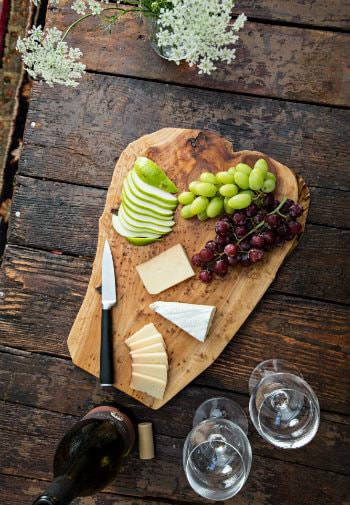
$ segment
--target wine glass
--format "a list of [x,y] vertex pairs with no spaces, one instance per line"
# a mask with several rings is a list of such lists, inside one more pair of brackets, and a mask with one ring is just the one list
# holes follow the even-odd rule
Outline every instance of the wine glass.
[[227,398],[220,397],[210,399],[201,404],[195,414],[193,421],[193,428],[186,439],[183,450],[183,466],[189,483],[195,492],[208,499],[215,500],[226,500],[239,492],[247,479],[251,467],[252,457],[251,447],[246,435],[248,428],[247,418],[240,406]]
[[256,429],[263,438],[275,446],[286,449],[302,447],[311,441],[317,432],[320,420],[320,411],[319,404],[316,394],[304,379],[298,369],[293,365],[284,360],[278,359],[270,359],[259,364],[253,371],[250,377],[249,384],[250,399],[249,408],[251,419]]

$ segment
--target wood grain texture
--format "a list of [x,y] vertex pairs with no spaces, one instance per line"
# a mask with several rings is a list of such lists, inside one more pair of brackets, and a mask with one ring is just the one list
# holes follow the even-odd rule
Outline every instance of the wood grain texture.
[[111,76],[88,74],[76,89],[61,88],[58,94],[54,88],[38,83],[34,84],[25,135],[25,144],[20,163],[20,174],[104,188],[108,187],[115,164],[122,150],[133,140],[158,128],[170,126],[185,128],[190,124],[195,128],[213,130],[233,143],[235,150],[251,149],[269,153],[274,158],[295,169],[305,180],[310,188],[316,187],[343,190],[350,190],[350,154],[347,140],[350,136],[350,111],[320,106],[293,103],[176,86]]
[[[74,363],[85,370],[99,376],[99,345],[101,337],[101,298],[97,289],[101,281],[101,265],[104,243],[107,238],[111,246],[117,278],[118,302],[113,311],[114,366],[116,371],[115,387],[131,395],[152,408],[160,408],[214,361],[233,337],[270,285],[284,259],[296,245],[296,239],[278,250],[274,250],[262,264],[251,266],[248,273],[242,266],[233,270],[225,280],[215,279],[209,286],[201,285],[196,277],[188,280],[160,294],[153,296],[148,295],[136,271],[136,266],[179,243],[183,246],[190,258],[214,233],[215,222],[209,220],[199,226],[196,220],[182,220],[177,210],[176,223],[172,233],[148,247],[134,247],[117,235],[111,227],[112,210],[120,204],[124,178],[131,169],[137,156],[145,155],[160,165],[181,191],[185,190],[191,180],[195,180],[203,170],[219,171],[225,170],[241,161],[253,164],[261,155],[267,158],[271,172],[275,172],[278,178],[276,197],[281,198],[284,194],[303,205],[305,211],[301,220],[305,223],[309,205],[309,195],[307,187],[286,167],[260,153],[252,151],[233,152],[231,143],[209,131],[174,129],[168,128],[143,137],[129,145],[123,152],[116,166],[107,195],[105,208],[99,222],[99,232],[96,256],[87,292],[68,339],[68,347]],[[130,388],[131,367],[129,352],[124,340],[150,321],[154,323],[164,338],[169,359],[168,383],[163,400],[158,400]],[[209,335],[205,343],[200,343],[149,309],[149,304],[158,299],[212,305],[218,307]]]
[[[303,505],[320,502],[324,505],[332,505],[336,503],[349,504],[346,484],[348,477],[341,474],[274,459],[267,456],[262,457],[255,450],[251,473],[247,482],[238,496],[224,503],[233,504],[247,505],[251,504],[253,499],[255,505],[276,505],[280,503],[290,504],[289,495],[299,485],[303,485],[303,492],[298,499],[299,504]],[[69,415],[49,412],[30,407],[15,406],[11,404],[1,403],[1,418],[7,414],[12,419],[17,412],[16,422],[9,427],[5,425],[0,430],[2,439],[1,454],[1,470],[5,474],[35,479],[47,480],[51,478],[51,462],[57,441],[76,420]],[[172,500],[175,493],[177,501],[191,503],[206,503],[205,499],[195,495],[187,482],[181,464],[183,440],[175,437],[168,431],[167,435],[156,433],[156,459],[145,462],[138,459],[136,448],[126,462],[112,485],[107,488],[107,493],[118,493],[129,496],[155,498],[162,500]],[[42,490],[46,486],[42,482]],[[187,422],[186,429],[191,425]]]
[[[93,257],[95,253],[98,230],[98,220],[103,208],[106,194],[104,190],[88,187],[34,179],[21,176],[17,180],[15,196],[12,206],[9,239],[12,244],[48,250],[57,250],[69,254]],[[344,303],[350,303],[350,287],[343,273],[350,269],[350,231],[308,224],[302,238],[302,245],[295,254],[288,258],[280,270],[273,287],[285,293],[300,295]],[[332,268],[325,268],[325,265],[332,265]]]
[[[350,105],[350,60],[347,48],[349,39],[347,34],[266,24],[248,22],[240,33],[240,40],[237,51],[237,58],[232,65],[219,64],[217,71],[210,76],[199,75],[196,68],[190,68],[184,63],[178,66],[174,63],[163,60],[153,51],[149,44],[145,23],[136,19],[131,15],[122,18],[115,29],[114,37],[102,30],[97,30],[99,20],[91,19],[69,34],[67,39],[70,44],[81,49],[84,55],[83,60],[89,70],[190,85],[228,91],[240,92],[286,99],[338,105]],[[65,0],[58,9],[51,10],[47,18],[47,24],[62,29],[76,18],[70,7],[69,1]]]
[[[348,307],[317,301],[288,296],[273,292],[274,282],[272,286],[220,357],[197,381],[208,385],[217,384],[225,390],[246,393],[249,374],[257,363],[272,356],[286,356],[301,369],[318,393],[322,408],[350,413],[349,406],[350,377],[348,362],[350,343],[348,324],[350,313]],[[91,261],[78,258],[10,246],[6,250],[0,283],[4,295],[0,299],[0,323],[1,327],[0,342],[14,347],[68,357],[66,339],[81,304],[91,272]]]

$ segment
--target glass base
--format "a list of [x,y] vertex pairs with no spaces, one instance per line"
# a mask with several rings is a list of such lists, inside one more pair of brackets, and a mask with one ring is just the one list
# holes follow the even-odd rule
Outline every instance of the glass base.
[[246,415],[240,405],[233,401],[225,397],[215,397],[217,398],[212,398],[205,401],[198,407],[195,413],[193,421],[193,426],[197,425],[203,421],[209,419],[221,418],[229,420],[240,427],[246,435],[248,431],[248,420]]
[[250,377],[249,382],[249,394],[251,395],[254,390],[263,378],[273,373],[289,373],[297,376],[303,378],[298,368],[294,365],[285,360],[281,359],[270,359],[262,362],[254,369]]

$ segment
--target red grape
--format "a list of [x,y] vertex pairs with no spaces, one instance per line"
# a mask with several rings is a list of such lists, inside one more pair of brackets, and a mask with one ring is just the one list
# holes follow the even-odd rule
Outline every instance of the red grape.
[[238,249],[236,245],[234,244],[228,244],[224,249],[225,254],[229,257],[235,257],[237,254]]
[[226,244],[226,238],[223,236],[217,235],[215,239],[215,241],[219,248],[222,249]]
[[264,231],[261,235],[263,237],[265,244],[273,244],[275,240],[275,235],[273,231],[269,230],[268,231]]
[[221,259],[217,261],[216,262],[213,269],[215,273],[221,276],[227,275],[226,274],[228,270],[228,266],[227,261],[223,260],[225,259]]
[[289,200],[288,198],[282,207],[281,212],[284,213],[288,212],[288,211],[290,208],[294,203],[294,201],[290,199]]
[[288,225],[289,231],[294,235],[299,235],[302,231],[302,226],[299,222],[295,221],[290,221]]
[[284,237],[288,232],[288,228],[286,224],[287,223],[282,222],[276,229],[276,234],[282,237]]
[[232,266],[236,266],[239,262],[239,261],[238,257],[236,257],[228,256],[228,259],[227,260],[229,265]]
[[216,233],[221,236],[225,236],[229,232],[231,228],[230,224],[226,221],[218,221],[216,224],[215,229]]
[[234,224],[239,225],[244,225],[246,222],[246,216],[242,213],[244,212],[235,212],[232,217]]
[[210,250],[206,248],[204,248],[198,253],[200,258],[202,261],[203,262],[207,262],[213,259],[214,257],[214,253]]
[[264,204],[263,202],[264,207],[268,209],[269,210],[273,208],[274,202],[274,197],[273,193],[269,193],[265,196],[264,200]]
[[251,265],[251,261],[248,254],[247,253],[243,253],[242,255],[241,253],[239,260],[240,258],[240,264],[245,267],[247,267]]
[[264,255],[264,252],[260,249],[251,249],[248,254],[248,256],[251,262],[254,263],[261,261]]
[[262,235],[253,235],[251,239],[251,245],[255,248],[259,248],[259,249],[263,247],[264,245],[264,239]]
[[213,273],[207,270],[202,270],[199,274],[199,278],[202,282],[206,283],[210,283],[212,281],[213,277]]
[[235,230],[236,236],[240,238],[244,236],[248,233],[248,230],[246,226],[237,226]]
[[300,205],[295,203],[290,207],[288,212],[290,216],[294,218],[299,217],[301,216],[303,212],[303,207]]
[[200,266],[202,265],[202,261],[200,255],[197,253],[198,254],[194,254],[192,258],[192,264],[195,266]]
[[213,240],[209,240],[205,245],[205,248],[213,252],[213,253],[217,252],[218,248],[218,244]]
[[273,229],[277,228],[281,222],[281,217],[275,214],[271,214],[273,215],[267,215],[265,218],[265,222]]
[[257,214],[258,210],[258,208],[256,204],[253,203],[245,209],[247,217],[251,218],[255,216]]
[[295,236],[292,232],[288,230],[288,231],[284,238],[288,241],[293,240],[293,239]]
[[249,238],[245,239],[240,242],[240,248],[244,251],[248,251],[250,249],[251,245]]
[[279,247],[281,247],[285,244],[285,240],[284,236],[278,235],[276,238],[275,245]]
[[260,222],[264,220],[266,213],[264,210],[260,210],[253,219],[253,222],[255,225],[260,223]]

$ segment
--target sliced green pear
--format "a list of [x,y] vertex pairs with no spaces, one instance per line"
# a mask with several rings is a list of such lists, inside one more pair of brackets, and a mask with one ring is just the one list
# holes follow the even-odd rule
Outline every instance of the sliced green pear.
[[175,221],[171,219],[165,220],[159,219],[156,217],[151,217],[145,214],[140,214],[142,213],[135,212],[128,207],[125,203],[125,201],[123,201],[121,205],[122,208],[125,213],[128,217],[133,219],[139,223],[143,226],[147,223],[153,224],[157,226],[164,227],[172,227],[175,223]]
[[173,211],[168,215],[159,214],[152,210],[149,210],[146,205],[145,207],[139,206],[139,201],[135,202],[130,201],[126,194],[124,190],[122,192],[122,202],[125,207],[130,210],[139,215],[146,216],[151,218],[155,218],[163,223],[173,219]]
[[147,245],[159,240],[159,238],[152,238],[130,237],[126,237],[129,243],[134,244],[132,245],[140,246]]
[[140,191],[134,183],[133,178],[132,171],[130,171],[124,181],[124,188],[126,183],[128,184],[131,193],[135,199],[139,199],[143,201],[146,201],[156,206],[159,206],[160,210],[170,210],[172,213],[174,209],[174,203],[167,203],[156,198],[152,196]]
[[128,239],[150,239],[155,240],[160,239],[161,235],[153,233],[143,232],[145,233],[135,232],[126,228],[125,227],[121,221],[118,215],[114,214],[113,213],[112,220],[112,225],[116,232],[120,235]]
[[130,217],[126,214],[124,210],[122,205],[121,205],[118,212],[118,215],[123,225],[129,229],[136,232],[139,230],[145,232],[164,235],[172,231],[172,227],[166,227],[157,225],[150,223],[144,222],[146,223],[141,223]]
[[170,193],[176,193],[178,190],[174,183],[170,180],[162,169],[153,161],[146,157],[138,157],[134,164],[134,168],[139,177],[146,183],[152,186]]
[[131,171],[133,181],[135,186],[143,193],[152,197],[155,199],[168,204],[173,208],[177,207],[178,202],[176,197],[170,193],[146,183],[139,177],[135,170]]
[[133,211],[136,206],[140,211],[149,212],[153,215],[157,215],[158,216],[165,219],[172,218],[174,212],[173,209],[166,209],[156,204],[151,203],[150,201],[144,200],[134,195],[130,188],[128,181],[125,178],[122,194],[122,199],[127,200],[128,205],[133,207]]

